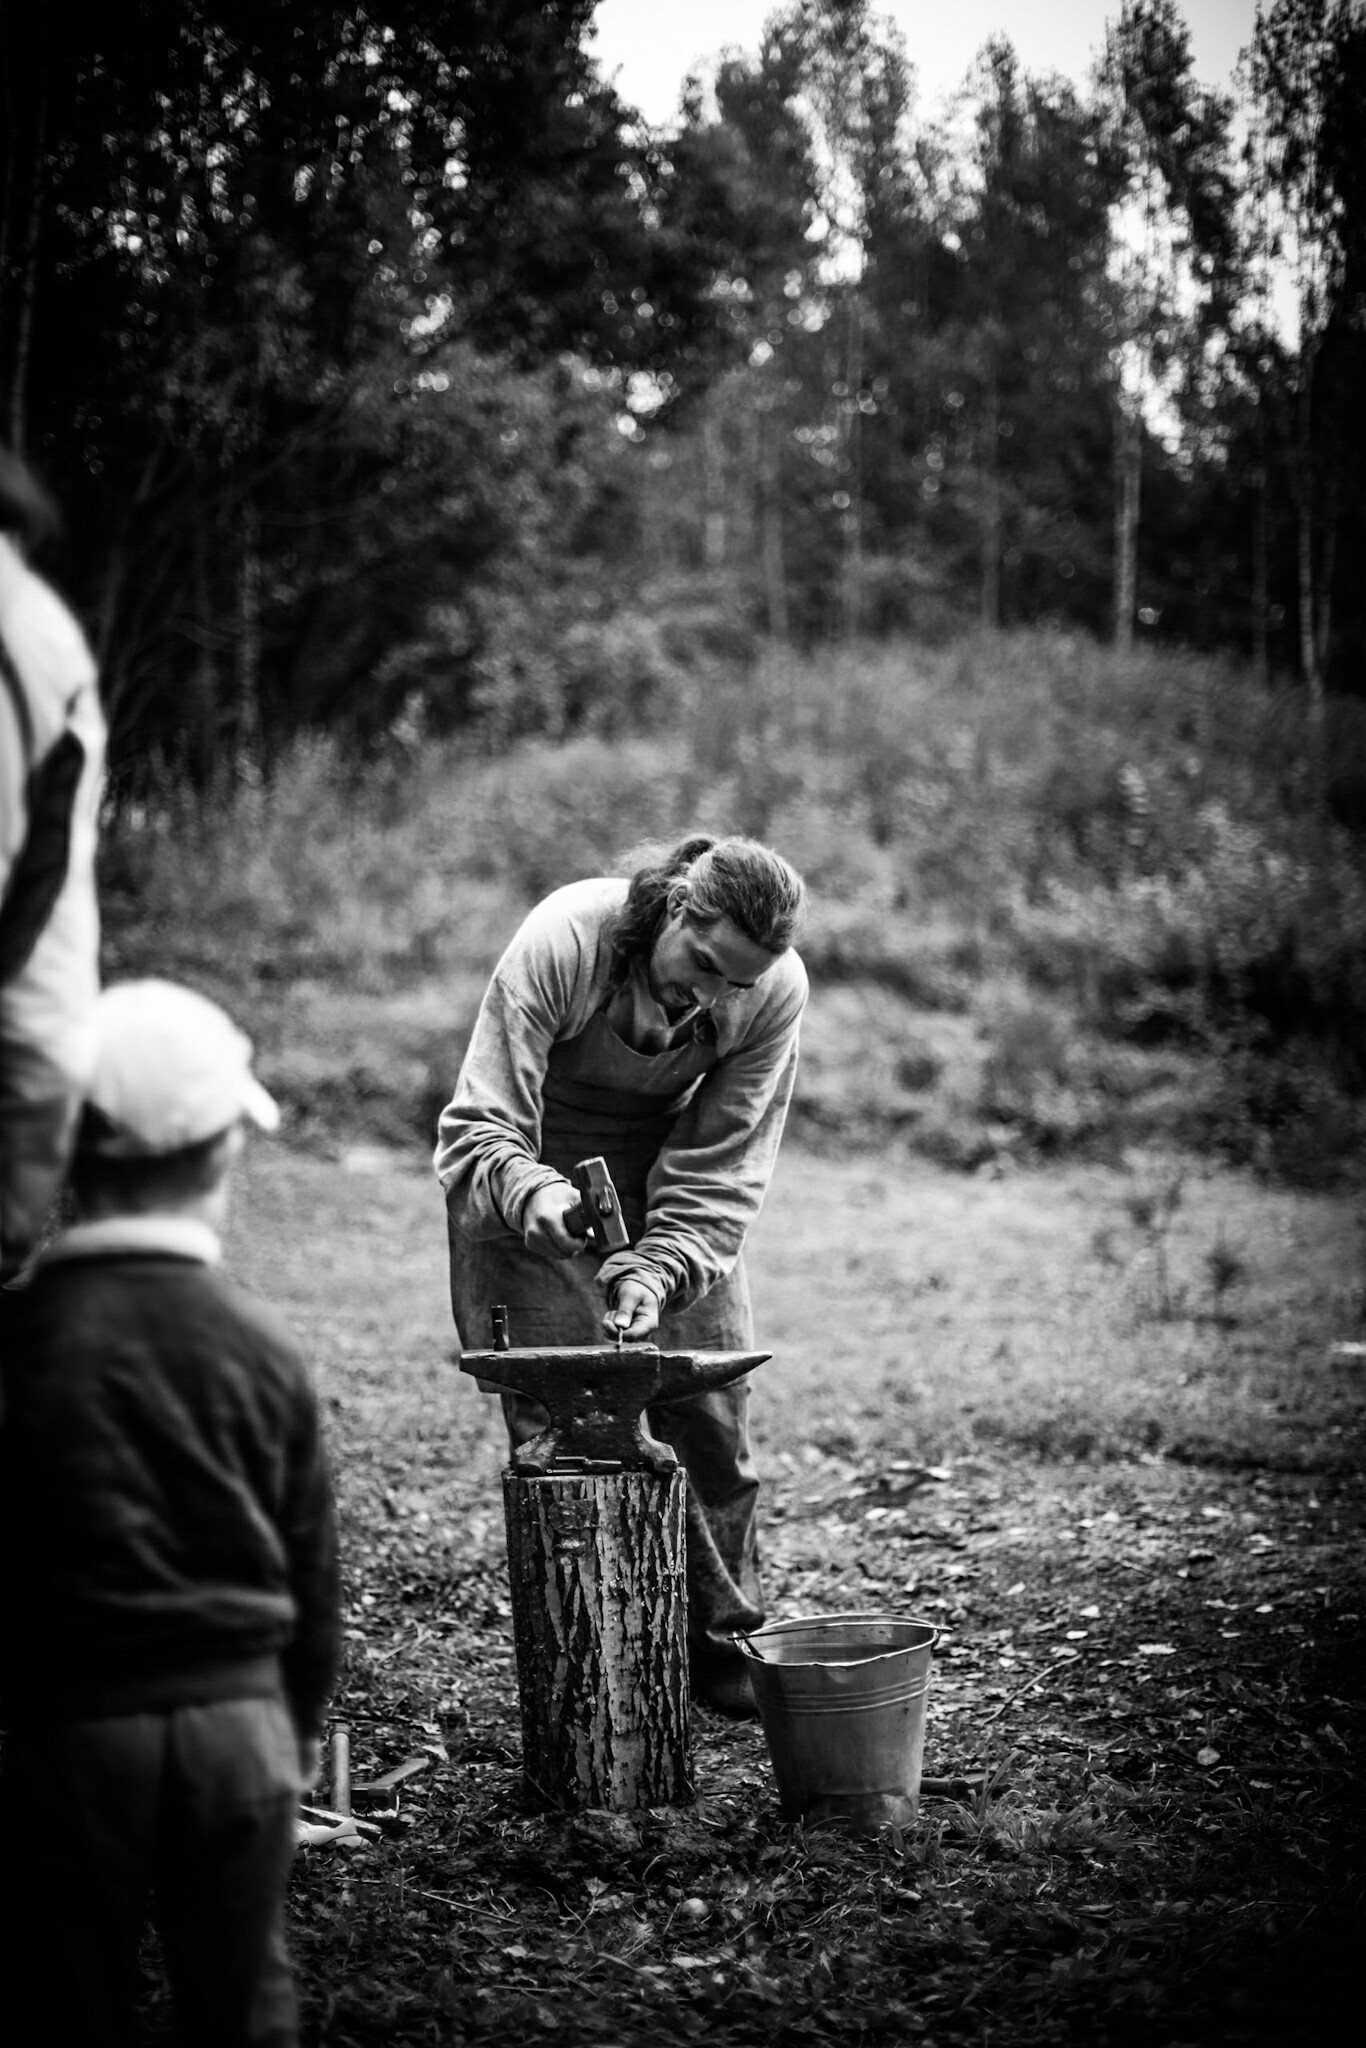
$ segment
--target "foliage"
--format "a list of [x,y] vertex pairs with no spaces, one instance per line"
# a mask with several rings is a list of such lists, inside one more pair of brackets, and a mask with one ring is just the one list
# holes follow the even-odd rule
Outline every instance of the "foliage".
[[297,729],[323,727],[367,740],[397,719],[439,658],[446,722],[469,716],[473,658],[489,635],[478,601],[544,574],[549,532],[573,559],[586,521],[604,560],[620,545],[602,518],[625,374],[666,370],[673,339],[703,319],[646,227],[650,163],[622,132],[625,111],[587,64],[585,0],[483,0],[457,10],[404,0],[376,8],[180,10],[156,3],[97,32],[7,14],[0,44],[6,105],[17,112],[0,199],[0,355],[10,399],[5,431],[43,462],[68,509],[73,534],[64,566],[93,628],[113,718],[113,758],[134,785],[153,757],[204,783],[221,754],[268,756]]
[[[1140,636],[1252,651],[1260,667],[1355,693],[1364,618],[1351,567],[1360,553],[1362,205],[1359,12],[1342,0],[1281,0],[1261,14],[1244,82],[1248,156],[1234,161],[1226,102],[1192,77],[1187,31],[1171,0],[1121,9],[1105,71],[1087,86],[1028,76],[1002,37],[982,52],[952,123],[930,124],[916,105],[913,56],[865,0],[799,0],[775,12],[756,57],[728,56],[688,93],[675,132],[650,136],[592,69],[587,0],[483,0],[455,11],[415,0],[351,9],[181,11],[158,0],[92,37],[36,14],[6,14],[0,48],[13,124],[0,187],[0,355],[8,435],[45,469],[67,511],[68,541],[52,566],[91,627],[111,704],[115,779],[133,793],[168,770],[206,787],[227,758],[267,762],[300,731],[329,730],[363,751],[410,722],[505,740],[651,722],[686,689],[641,594],[692,585],[681,610],[724,603],[724,636],[814,647],[874,630],[945,643],[971,621],[1102,629],[1118,607]],[[1125,296],[1114,276],[1126,203],[1185,266]],[[1312,319],[1292,337],[1275,320],[1276,279],[1299,251]],[[1123,480],[1128,521],[1117,544],[1111,472]],[[1125,361],[1146,389],[1115,411]]]
[[[1248,257],[1259,301],[1252,339],[1263,444],[1281,428],[1289,449],[1290,483],[1296,529],[1296,612],[1300,669],[1312,694],[1320,698],[1331,665],[1338,547],[1358,545],[1363,511],[1347,451],[1361,378],[1361,313],[1366,301],[1366,233],[1363,229],[1363,142],[1357,110],[1366,55],[1366,23],[1351,0],[1279,0],[1259,12],[1246,66],[1251,118],[1246,157],[1253,222]],[[1266,352],[1266,336],[1277,324],[1271,314],[1274,276],[1295,301],[1282,353]]]
[[[1366,992],[1359,935],[1366,926],[1366,875],[1358,826],[1340,823],[1366,732],[1353,705],[1334,709],[1334,781],[1297,693],[1262,693],[1244,674],[1211,660],[1115,654],[1063,636],[975,637],[935,650],[903,642],[816,658],[770,652],[742,670],[714,657],[714,615],[689,613],[664,589],[654,615],[623,613],[589,632],[569,628],[545,686],[564,704],[575,663],[619,664],[620,723],[639,737],[556,722],[565,738],[498,745],[437,736],[416,716],[359,765],[336,742],[297,741],[268,777],[224,775],[203,800],[167,785],[110,818],[102,871],[110,969],[179,968],[253,1001],[284,1031],[299,1005],[328,1055],[290,1068],[289,1101],[322,1138],[330,1118],[309,1108],[334,1061],[373,1135],[428,1130],[486,973],[525,907],[565,878],[615,869],[636,842],[697,829],[746,830],[778,844],[808,876],[813,904],[801,947],[815,987],[795,1116],[822,1143],[875,1141],[895,1129],[935,1156],[967,1166],[1011,1156],[1107,1155],[1164,1131],[1300,1182],[1357,1172],[1366,1120]],[[347,1005],[390,995],[410,1007],[388,1059],[379,1021],[363,1059],[348,1052]]]

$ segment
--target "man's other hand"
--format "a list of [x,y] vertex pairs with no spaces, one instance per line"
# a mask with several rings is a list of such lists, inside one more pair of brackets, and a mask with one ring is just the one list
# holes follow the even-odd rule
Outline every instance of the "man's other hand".
[[604,1326],[612,1337],[620,1336],[623,1341],[642,1341],[657,1329],[660,1316],[660,1302],[655,1292],[641,1281],[628,1278],[619,1282],[614,1291],[612,1302],[604,1317]]

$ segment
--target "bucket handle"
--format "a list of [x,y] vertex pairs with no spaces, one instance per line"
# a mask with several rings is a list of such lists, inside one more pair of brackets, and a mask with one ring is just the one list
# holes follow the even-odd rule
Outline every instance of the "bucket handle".
[[[741,1630],[731,1630],[730,1635],[731,1642],[751,1659],[767,1663],[764,1653],[755,1646],[749,1634]],[[933,1631],[931,1641],[928,1647],[932,1650],[938,1645],[941,1632],[935,1624],[924,1623],[923,1626],[930,1627]]]

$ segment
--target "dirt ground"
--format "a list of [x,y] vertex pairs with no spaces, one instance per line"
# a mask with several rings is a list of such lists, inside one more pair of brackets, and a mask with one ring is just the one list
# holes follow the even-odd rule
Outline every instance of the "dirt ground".
[[1366,1280],[1361,1206],[1348,1198],[1295,1196],[1170,1158],[965,1178],[898,1155],[840,1161],[788,1148],[752,1246],[758,1340],[774,1357],[753,1378],[754,1430],[765,1472],[765,1568],[773,1616],[861,1609],[925,1616],[941,1630],[932,1680],[920,1826],[860,1842],[782,1820],[762,1731],[694,1714],[695,1804],[628,1815],[539,1813],[523,1792],[493,1408],[452,1365],[440,1203],[422,1159],[371,1149],[325,1158],[259,1145],[251,1151],[229,1249],[235,1270],[282,1305],[305,1337],[328,1412],[345,1539],[347,1667],[333,1715],[349,1732],[358,1784],[412,1761],[400,1790],[358,1799],[375,1831],[358,1846],[307,1847],[297,1861],[290,1908],[310,2041],[344,2044],[521,2039],[607,2048],[636,2042],[1098,2044],[1317,2043],[1337,2038],[1363,1908],[1362,1691]]

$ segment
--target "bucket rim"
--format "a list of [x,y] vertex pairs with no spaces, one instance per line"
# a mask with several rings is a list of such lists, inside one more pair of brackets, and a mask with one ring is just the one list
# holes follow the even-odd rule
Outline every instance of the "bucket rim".
[[928,1641],[911,1646],[893,1645],[854,1658],[824,1657],[816,1661],[825,1666],[870,1664],[891,1656],[905,1655],[907,1648],[934,1650],[942,1633],[939,1625],[921,1616],[897,1613],[889,1610],[865,1611],[847,1610],[834,1613],[790,1617],[747,1632],[734,1632],[732,1642],[752,1661],[763,1663],[770,1662],[755,1645],[767,1638],[780,1637],[814,1626],[892,1623],[901,1626],[908,1625],[928,1630]]

